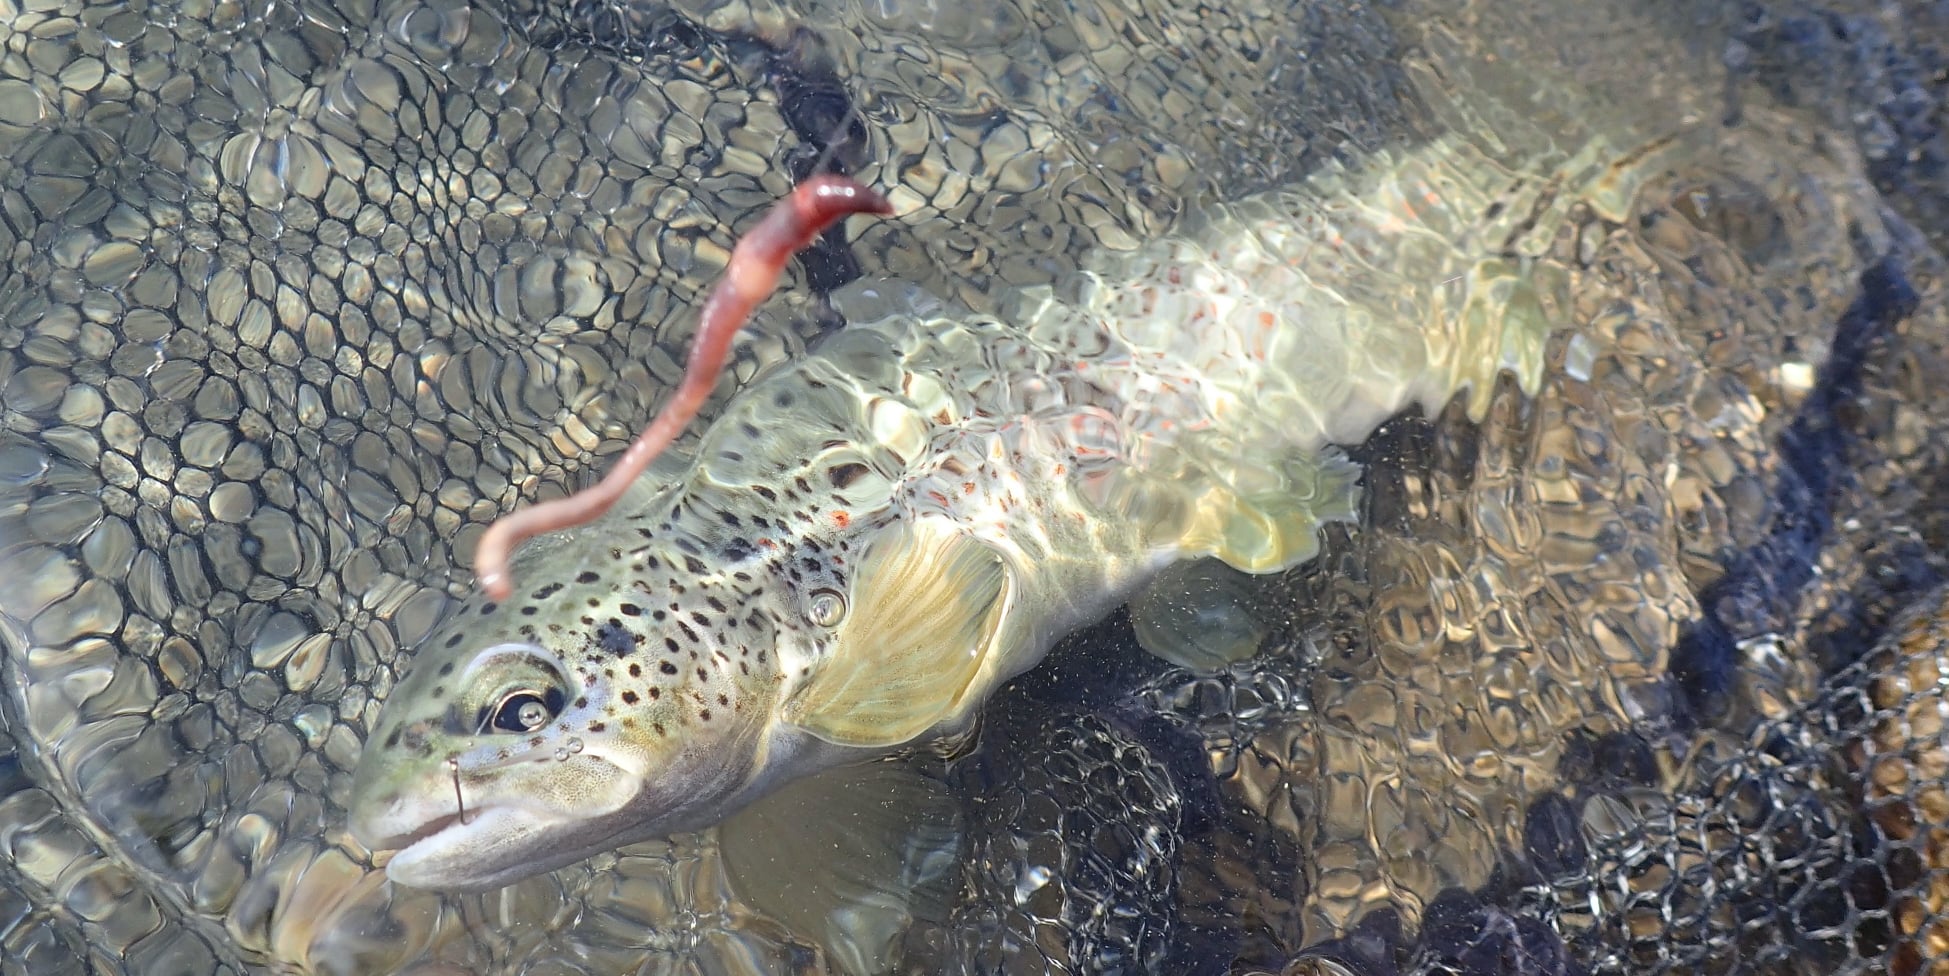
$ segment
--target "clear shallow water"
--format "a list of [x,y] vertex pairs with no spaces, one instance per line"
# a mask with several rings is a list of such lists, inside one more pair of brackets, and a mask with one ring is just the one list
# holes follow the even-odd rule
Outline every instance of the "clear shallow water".
[[[1631,969],[1689,960],[1728,970],[1893,965],[1913,973],[1935,927],[1937,737],[1928,726],[1941,508],[1940,75],[1929,8],[1776,8],[1559,17],[1546,10],[1325,7],[1258,13],[1086,7],[1000,12],[832,4],[812,11],[540,12],[494,5],[9,9],[0,63],[0,207],[10,263],[0,293],[0,617],[6,655],[7,962],[21,972],[242,970],[546,972],[816,971],[824,946],[735,890],[714,834],[640,846],[492,895],[445,899],[387,888],[342,825],[357,744],[406,654],[468,578],[457,557],[502,506],[588,478],[672,381],[691,309],[741,227],[861,97],[866,138],[840,152],[910,211],[815,259],[767,314],[741,374],[796,351],[830,319],[809,285],[896,278],[976,311],[1168,230],[1186,212],[1468,124],[1416,99],[1397,66],[1444,35],[1460,41],[1435,56],[1480,86],[1574,78],[1590,129],[1726,120],[1723,155],[1654,185],[1622,226],[1579,215],[1543,257],[1575,277],[1575,305],[1538,398],[1501,389],[1487,421],[1400,419],[1361,448],[1371,493],[1358,528],[1334,530],[1326,556],[1231,608],[1271,632],[1264,654],[1216,676],[1169,671],[1141,656],[1120,619],[1090,632],[1000,698],[972,756],[941,774],[959,805],[963,875],[943,909],[902,935],[904,968],[1167,972],[1445,965],[1456,971]],[[1847,670],[1911,603],[1920,615],[1902,655]]]

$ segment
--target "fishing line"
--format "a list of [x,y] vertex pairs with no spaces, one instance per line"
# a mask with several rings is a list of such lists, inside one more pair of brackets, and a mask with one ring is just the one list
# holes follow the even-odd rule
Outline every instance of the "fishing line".
[[462,793],[459,761],[457,756],[450,756],[446,762],[451,771],[457,806],[459,823],[464,826],[469,823]]

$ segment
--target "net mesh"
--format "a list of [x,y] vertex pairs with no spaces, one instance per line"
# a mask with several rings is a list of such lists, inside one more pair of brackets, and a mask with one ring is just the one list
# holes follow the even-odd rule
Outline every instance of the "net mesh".
[[1949,504],[1949,338],[1937,252],[1949,238],[1949,45],[1939,3],[1532,4],[846,3],[0,1],[0,928],[0,973],[818,973],[829,954],[738,899],[710,834],[640,845],[492,894],[443,896],[391,889],[342,825],[357,747],[410,651],[468,580],[459,555],[498,510],[587,481],[674,383],[691,312],[744,221],[817,165],[873,174],[904,215],[815,246],[736,354],[740,382],[844,322],[827,296],[869,276],[907,282],[963,315],[993,313],[1024,288],[1066,282],[1090,254],[1137,248],[1200,207],[1412,146],[1459,121],[1414,94],[1404,65],[1453,30],[1490,63],[1552,66],[1611,94],[1621,117],[1691,116],[1775,140],[1660,185],[1628,223],[1579,208],[1538,258],[1579,277],[1578,333],[1557,338],[1541,395],[1498,389],[1488,419],[1398,417],[1356,452],[1370,474],[1361,525],[1332,529],[1321,557],[1263,589],[1264,653],[1216,674],[1175,670],[1144,656],[1122,615],[1072,640],[991,704],[978,742],[946,774],[966,822],[949,910],[904,931],[888,967],[916,973],[1949,973]]

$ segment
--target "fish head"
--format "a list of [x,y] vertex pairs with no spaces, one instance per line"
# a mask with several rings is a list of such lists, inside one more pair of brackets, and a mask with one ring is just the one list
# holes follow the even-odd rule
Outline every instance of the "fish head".
[[355,772],[350,806],[352,831],[370,850],[394,850],[387,873],[407,886],[453,890],[488,889],[625,844],[709,824],[747,788],[771,751],[766,732],[780,680],[778,647],[802,640],[803,602],[756,553],[726,552],[720,540],[690,532],[682,519],[665,518],[648,539],[605,523],[549,540],[516,560],[517,578],[526,582],[505,604],[472,600],[431,634],[384,705]]
[[[896,505],[896,465],[861,449],[870,432],[833,428],[858,411],[837,383],[807,384],[748,398],[703,439],[697,464],[675,481],[599,522],[531,542],[513,560],[516,595],[503,605],[472,601],[430,636],[383,707],[356,772],[351,805],[352,833],[373,850],[395,849],[388,875],[408,886],[453,889],[488,888],[642,839],[709,826],[777,786],[849,760],[870,758],[969,720],[989,688],[1012,672],[1039,612],[1023,601],[1002,549],[945,513],[920,514]],[[784,392],[795,396],[799,416],[828,417],[832,424],[781,426],[763,414]]]

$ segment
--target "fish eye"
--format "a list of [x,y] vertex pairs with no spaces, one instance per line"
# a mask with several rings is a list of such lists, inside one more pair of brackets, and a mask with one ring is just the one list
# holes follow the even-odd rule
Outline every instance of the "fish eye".
[[827,588],[820,588],[811,592],[808,598],[808,616],[814,624],[823,627],[834,627],[843,619],[846,612],[846,603],[842,594],[835,590]]
[[528,733],[538,730],[557,715],[561,709],[564,697],[560,689],[549,689],[546,693],[528,689],[521,689],[509,693],[502,698],[492,713],[492,726],[497,730],[514,733]]

